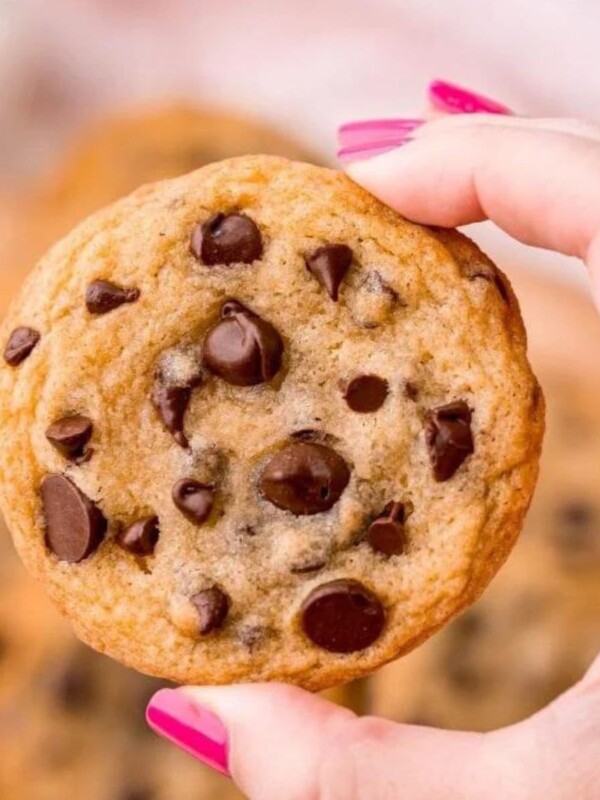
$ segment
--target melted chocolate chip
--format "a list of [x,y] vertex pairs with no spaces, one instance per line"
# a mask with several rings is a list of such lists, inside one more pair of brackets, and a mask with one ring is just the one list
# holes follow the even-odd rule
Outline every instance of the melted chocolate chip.
[[351,248],[344,244],[328,244],[318,248],[312,253],[306,257],[305,261],[307,268],[311,273],[327,291],[333,301],[338,301],[339,288],[352,263],[353,255]]
[[313,590],[304,601],[301,609],[302,627],[307,637],[318,646],[331,652],[348,653],[362,650],[374,643],[382,632],[385,622],[385,612],[379,599],[369,590],[356,580],[340,579],[320,586]]
[[206,265],[228,265],[236,263],[250,263],[262,257],[263,245],[260,231],[255,222],[248,216],[238,213],[227,214],[217,213],[203,223],[197,223],[192,232],[190,247],[192,254]]
[[223,304],[221,311],[221,321],[210,330],[205,339],[203,350],[204,362],[212,372],[231,384],[241,386],[255,385],[271,380],[280,369],[283,350],[283,343],[279,334],[272,325],[255,314],[234,299]]
[[428,413],[425,425],[425,433],[434,475],[436,481],[441,482],[450,479],[468,456],[474,452],[474,447],[471,426],[471,412],[465,401],[456,401],[434,409]]
[[73,415],[56,420],[46,431],[46,437],[53,446],[65,457],[74,460],[80,459],[84,456],[86,447],[92,435],[93,429],[93,423],[88,417],[81,415]]
[[222,627],[228,613],[230,605],[230,600],[227,594],[217,586],[213,586],[194,595],[191,600],[197,611],[199,619],[199,631],[201,635],[206,635]]
[[370,413],[378,410],[384,403],[388,393],[389,388],[386,380],[376,375],[367,374],[358,376],[349,381],[344,390],[344,398],[351,410],[360,413]]
[[291,438],[302,441],[313,441],[318,440],[324,436],[322,432],[315,429],[302,429],[295,431],[291,434]]
[[374,270],[366,273],[361,285],[367,292],[378,295],[386,295],[392,303],[396,303],[400,301],[400,296],[396,291],[383,277],[378,271]]
[[188,386],[164,386],[158,378],[154,386],[151,398],[153,404],[167,430],[171,433],[176,442],[182,447],[187,448],[190,444],[183,430],[185,414],[191,398],[192,388]]
[[5,348],[3,356],[6,363],[13,367],[20,365],[31,353],[41,338],[38,331],[28,327],[19,327],[12,332]]
[[503,277],[497,268],[490,263],[484,262],[476,262],[467,264],[464,268],[464,273],[468,280],[482,279],[494,284],[502,298],[505,302],[509,303],[509,292]]
[[265,626],[261,624],[248,624],[241,627],[238,631],[238,637],[240,641],[247,649],[251,651],[255,649],[257,645],[263,641],[269,633],[269,629]]
[[297,441],[310,442],[316,442],[328,445],[334,445],[339,442],[339,438],[325,431],[317,429],[301,429],[290,434],[290,438]]
[[404,527],[405,517],[405,506],[401,503],[391,501],[385,508],[381,515],[372,522],[367,531],[367,541],[373,550],[386,556],[399,555],[404,551],[406,544],[406,536]]
[[319,571],[325,567],[325,561],[321,560],[317,560],[308,563],[295,566],[291,566],[290,571],[291,573],[300,575],[313,573]]
[[154,550],[159,538],[159,519],[155,516],[151,516],[139,520],[127,528],[120,532],[117,538],[117,542],[122,548],[135,555],[139,555],[144,556],[153,554]]
[[43,479],[41,488],[43,507],[46,526],[46,541],[49,548],[60,560],[74,563],[82,561],[94,552],[103,540],[107,529],[107,522],[99,508],[64,475],[52,474]]
[[406,397],[414,402],[418,399],[419,391],[418,387],[413,383],[407,380],[404,385],[404,392]]
[[193,479],[181,479],[173,486],[172,493],[172,498],[175,505],[189,521],[198,526],[203,524],[208,518],[212,510],[214,499],[214,487],[203,484]]
[[350,476],[349,468],[340,455],[332,449],[322,444],[303,442],[295,442],[286,446],[272,457],[265,466],[259,480],[259,490],[267,500],[279,508],[290,511],[297,515],[311,515],[328,510],[337,502],[348,483]]
[[88,311],[92,314],[97,315],[102,315],[109,312],[126,303],[132,303],[138,300],[140,296],[140,290],[136,288],[125,288],[104,280],[96,280],[88,285],[85,298]]

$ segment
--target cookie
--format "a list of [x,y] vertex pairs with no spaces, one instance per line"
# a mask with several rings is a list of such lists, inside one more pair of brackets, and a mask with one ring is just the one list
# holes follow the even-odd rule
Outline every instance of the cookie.
[[[363,675],[419,643],[477,597],[507,555],[517,535],[535,483],[543,423],[543,398],[526,360],[524,332],[511,286],[484,255],[458,233],[431,231],[404,221],[338,172],[259,155],[217,163],[179,179],[147,187],[93,217],[52,250],[33,273],[2,329],[5,353],[12,352],[26,327],[40,336],[17,365],[4,358],[0,373],[2,507],[21,555],[87,643],[140,670],[185,683],[278,679],[317,689]],[[112,300],[104,314],[89,306],[90,289],[101,280]],[[75,417],[86,436],[57,447],[56,429],[71,431]],[[368,394],[369,402],[356,408],[355,392]]]
[[383,669],[368,681],[368,711],[398,720],[459,729],[490,730],[512,724],[539,710],[580,679],[600,649],[600,504],[598,497],[598,476],[600,472],[600,394],[598,342],[600,338],[600,320],[590,301],[567,287],[516,273],[517,285],[528,327],[530,356],[545,391],[548,408],[548,424],[539,482],[521,539],[499,576],[478,603],[412,655]]

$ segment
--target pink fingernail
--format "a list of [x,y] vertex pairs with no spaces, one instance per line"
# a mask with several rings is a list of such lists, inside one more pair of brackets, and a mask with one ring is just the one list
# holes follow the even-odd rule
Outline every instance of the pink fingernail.
[[337,153],[337,157],[342,163],[346,164],[358,161],[366,160],[396,149],[412,141],[412,137],[405,137],[399,138],[394,141],[382,142],[373,142],[369,144],[354,146],[340,148]]
[[429,99],[434,107],[446,113],[454,114],[485,113],[508,115],[513,113],[508,107],[491,99],[442,80],[433,80],[429,86]]
[[163,689],[155,694],[147,707],[146,718],[150,727],[162,736],[201,761],[224,775],[229,776],[228,763],[228,739],[226,729],[215,714],[187,697],[182,692],[170,689]]
[[362,146],[373,142],[384,143],[388,141],[396,142],[399,138],[405,137],[423,124],[424,120],[420,119],[378,119],[355,121],[343,124],[338,128],[338,140],[341,148],[344,149],[349,147]]

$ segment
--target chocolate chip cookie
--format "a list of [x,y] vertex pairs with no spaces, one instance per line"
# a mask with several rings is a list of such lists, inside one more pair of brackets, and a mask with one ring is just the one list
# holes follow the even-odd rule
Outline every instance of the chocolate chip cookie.
[[[86,221],[45,257],[32,275],[2,329],[4,357],[0,372],[2,505],[21,555],[87,643],[141,670],[186,683],[279,679],[316,689],[362,675],[417,645],[476,597],[501,564],[515,540],[534,487],[543,426],[543,397],[527,362],[522,322],[509,283],[474,245],[456,232],[431,231],[407,222],[336,172],[277,158],[258,156],[220,162],[178,179],[144,188]],[[100,280],[103,301],[88,305]]]

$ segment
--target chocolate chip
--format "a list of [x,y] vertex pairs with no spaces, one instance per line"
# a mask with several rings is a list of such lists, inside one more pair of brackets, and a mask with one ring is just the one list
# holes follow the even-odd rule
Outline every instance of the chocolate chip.
[[597,515],[596,511],[590,504],[585,501],[575,501],[565,505],[559,509],[559,515],[562,521],[571,527],[585,527],[591,525],[594,521]]
[[418,387],[412,382],[406,381],[404,385],[404,393],[406,397],[414,402],[418,399],[419,391]]
[[449,629],[452,634],[455,638],[459,639],[463,646],[480,637],[487,627],[487,621],[484,615],[479,611],[471,610],[464,613],[453,621]]
[[31,353],[41,338],[38,331],[28,327],[19,327],[11,333],[7,344],[4,351],[4,360],[11,366],[15,367],[22,363]]
[[196,525],[202,525],[208,518],[212,510],[214,497],[214,487],[203,484],[193,479],[181,479],[173,486],[172,493],[172,498],[175,505],[187,519]]
[[84,658],[78,656],[73,658],[70,662],[62,666],[61,669],[50,675],[50,690],[57,704],[62,709],[72,713],[88,709],[92,704],[93,694],[89,671],[86,667]]
[[137,521],[127,528],[119,533],[117,537],[117,542],[122,548],[135,555],[152,555],[159,538],[159,519],[155,516],[150,516]]
[[199,622],[199,631],[201,635],[206,635],[222,627],[228,613],[230,604],[230,600],[227,594],[217,586],[213,586],[194,595],[190,600],[198,612]]
[[74,563],[82,561],[94,552],[103,540],[107,529],[107,521],[98,507],[66,476],[58,474],[51,474],[44,478],[41,488],[43,507],[46,526],[46,541],[49,548],[60,560]]
[[318,560],[311,562],[291,567],[290,570],[291,573],[300,575],[313,573],[321,570],[325,565],[325,561]]
[[259,490],[265,498],[279,508],[290,511],[297,515],[311,515],[328,510],[337,502],[348,483],[350,476],[349,468],[340,455],[332,449],[322,444],[303,442],[295,442],[286,446],[272,457],[265,466],[259,480]]
[[366,374],[357,376],[348,382],[344,390],[344,398],[349,407],[354,411],[360,413],[370,413],[378,410],[383,405],[388,393],[388,382],[384,379],[372,374]]
[[367,533],[367,540],[373,550],[386,556],[399,555],[404,551],[406,544],[406,536],[404,527],[405,517],[405,508],[403,504],[398,502],[388,503],[381,515],[370,524]]
[[397,291],[389,284],[377,270],[373,270],[368,272],[367,272],[361,284],[364,289],[371,294],[382,295],[386,296],[392,303],[397,303],[401,299]]
[[317,645],[331,652],[348,653],[365,649],[379,638],[385,623],[385,612],[379,599],[369,590],[356,580],[346,579],[339,579],[315,588],[304,601],[301,608],[302,627],[308,638]]
[[248,216],[238,213],[227,214],[216,213],[203,223],[197,223],[193,228],[190,245],[191,253],[206,265],[228,265],[236,263],[250,263],[262,257],[263,245],[260,231],[255,222]]
[[238,632],[238,637],[240,641],[248,650],[252,651],[269,634],[269,630],[265,625],[259,624],[249,624],[241,626]]
[[509,292],[502,275],[496,267],[490,263],[479,261],[466,264],[463,268],[464,275],[470,280],[481,279],[494,284],[502,298],[505,302],[509,303]]
[[156,800],[157,795],[153,790],[146,788],[130,788],[125,790],[118,796],[118,800]]
[[290,438],[297,441],[310,442],[315,442],[327,445],[334,446],[339,440],[339,438],[325,431],[317,429],[303,429],[292,432]]
[[476,660],[464,657],[455,652],[454,657],[448,657],[445,669],[446,678],[454,689],[467,694],[476,693],[482,690],[486,684],[484,677],[481,673],[480,666]]
[[323,435],[322,432],[315,429],[302,429],[295,431],[291,434],[291,438],[302,441],[312,441],[320,439]]
[[86,305],[89,312],[95,315],[101,315],[109,312],[126,303],[132,303],[138,300],[140,296],[140,290],[137,288],[125,288],[104,280],[96,280],[89,284],[86,291]]
[[442,482],[450,479],[468,456],[474,452],[474,447],[471,426],[471,412],[465,401],[456,401],[446,405],[435,408],[428,413],[425,424],[425,433],[434,475],[436,481]]
[[597,563],[600,552],[600,540],[598,536],[598,524],[600,516],[594,506],[584,500],[574,500],[557,509],[559,525],[553,530],[551,540],[557,548],[561,555],[563,565],[575,567],[588,567],[593,566]]
[[272,325],[255,314],[235,300],[228,300],[221,308],[221,321],[210,330],[205,339],[203,350],[204,362],[212,372],[231,384],[241,386],[255,385],[271,380],[280,369],[283,350],[283,343],[279,334]]
[[153,404],[166,428],[181,447],[187,448],[189,444],[188,439],[183,430],[185,414],[191,398],[192,388],[187,386],[183,387],[177,386],[165,386],[157,379],[152,392],[151,399]]
[[46,431],[46,437],[53,446],[65,457],[73,460],[82,458],[93,431],[93,423],[88,417],[81,415],[75,415],[62,418],[54,422]]
[[351,248],[344,244],[328,244],[318,248],[305,258],[306,267],[326,289],[332,300],[338,301],[339,288],[352,263],[353,255]]

